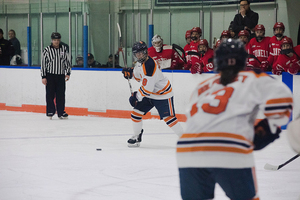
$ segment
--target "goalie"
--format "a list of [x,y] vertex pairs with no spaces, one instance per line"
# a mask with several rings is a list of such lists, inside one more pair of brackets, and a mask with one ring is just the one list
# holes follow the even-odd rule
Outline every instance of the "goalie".
[[163,44],[163,40],[160,35],[158,35],[156,34],[152,39],[152,47],[149,47],[148,49],[148,53],[150,57],[151,57],[157,62],[161,69],[183,69],[184,65],[184,61],[182,60],[178,54],[173,48],[171,45],[169,45]]
[[[254,200],[258,200],[253,150],[260,150],[279,137],[280,130],[278,127],[286,124],[289,120],[290,114],[292,110],[293,102],[292,94],[288,87],[282,82],[272,78],[265,73],[250,71],[243,71],[246,64],[247,53],[242,42],[238,40],[228,39],[221,43],[215,52],[214,59],[214,70],[220,73],[213,77],[199,84],[193,92],[188,105],[187,114],[186,128],[177,143],[177,160],[179,171],[181,194],[183,200],[192,199],[214,199],[215,184],[218,183],[224,191],[227,197],[233,200],[241,199]],[[254,122],[259,109],[264,112],[266,118],[254,127]]]

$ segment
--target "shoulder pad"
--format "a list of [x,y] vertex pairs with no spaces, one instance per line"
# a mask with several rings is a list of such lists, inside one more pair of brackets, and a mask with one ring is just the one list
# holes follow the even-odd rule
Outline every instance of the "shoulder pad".
[[149,58],[143,65],[143,69],[144,73],[146,76],[150,76],[150,77],[154,75],[156,67],[156,64],[154,60],[150,57]]

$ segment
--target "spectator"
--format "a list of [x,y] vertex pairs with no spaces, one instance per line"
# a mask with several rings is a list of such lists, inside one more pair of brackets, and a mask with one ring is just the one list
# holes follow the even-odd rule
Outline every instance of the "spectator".
[[[206,80],[199,84],[194,89],[187,105],[186,114],[187,119],[184,132],[177,142],[177,149],[176,154],[179,171],[180,189],[182,199],[187,200],[205,200],[214,199],[215,184],[219,184],[228,198],[232,200],[258,200],[257,182],[255,170],[254,150],[260,150],[278,138],[281,131],[279,127],[288,123],[293,104],[293,98],[290,89],[282,82],[272,78],[265,73],[245,72],[244,70],[247,54],[241,42],[237,40],[229,39],[222,42],[215,52],[215,66],[216,70],[219,74]],[[255,117],[259,110],[266,115],[266,119],[254,126]]]
[[169,45],[163,44],[163,40],[160,35],[156,34],[152,39],[152,47],[149,47],[148,50],[148,55],[154,59],[157,62],[161,69],[183,69],[184,63],[184,61],[180,59],[180,57],[177,53],[172,47],[173,46]]
[[251,38],[255,37],[255,35],[253,32],[253,30],[258,23],[259,16],[258,13],[255,12],[250,9],[250,1],[248,0],[240,0],[240,9],[239,14],[236,14],[233,21],[233,30],[237,36],[241,30],[245,30],[249,31],[250,37]]
[[214,52],[210,47],[209,49],[208,43],[206,39],[201,39],[199,42],[198,51],[200,54],[197,61],[195,63],[191,68],[191,73],[193,74],[197,73],[208,72],[213,70],[213,58]]
[[230,32],[227,30],[223,30],[220,37],[220,40],[225,39],[227,39],[231,37]]
[[293,50],[293,42],[291,38],[286,37],[282,40],[281,45],[281,49],[280,54],[277,59],[272,68],[272,69],[273,74],[280,75],[283,71],[287,72],[291,74],[297,74],[300,69],[300,58]]
[[89,53],[88,54],[88,68],[101,68],[101,64],[97,61],[94,60],[94,58],[93,54]]
[[82,55],[78,55],[76,58],[76,65],[72,66],[75,67],[81,67],[79,68],[85,67],[83,65],[84,61],[83,60],[83,56]]
[[275,62],[280,54],[281,47],[281,43],[282,39],[286,37],[283,34],[285,30],[285,27],[283,23],[281,22],[276,22],[273,28],[274,34],[274,36],[270,38],[269,45],[269,53],[270,51],[267,61],[262,61],[261,67],[264,68],[272,67]]
[[237,39],[238,37],[233,30],[233,22],[232,20],[229,26],[228,30],[230,34],[230,38],[232,38]]
[[251,39],[249,43],[249,52],[250,56],[249,61],[249,67],[261,69],[263,71],[269,71],[272,69],[266,68],[261,68],[261,62],[267,60],[269,55],[269,45],[270,37],[265,37],[265,28],[262,24],[258,24],[255,28],[255,33],[256,37]]
[[14,51],[13,44],[9,41],[3,38],[3,31],[4,30],[0,29],[0,65],[10,65],[10,59],[12,58],[10,57],[14,55]]
[[[200,39],[202,35],[202,31],[200,27],[193,27],[191,30],[191,36],[190,49],[190,50],[188,51],[197,53],[198,51],[198,47]],[[195,54],[187,54],[191,55],[190,59],[185,67],[186,70],[191,70],[191,68],[198,60],[198,56]]]
[[19,40],[16,38],[16,34],[14,30],[11,29],[9,32],[9,38],[10,38],[9,40],[12,44],[14,48],[15,52],[14,51],[14,55],[21,55],[21,51],[20,44]]
[[188,43],[184,46],[184,50],[186,59],[186,63],[184,67],[186,70],[186,68],[190,68],[190,66],[189,67],[186,65],[189,65],[188,63],[192,64],[191,63],[191,57],[192,56],[188,55],[188,51],[190,51],[191,35],[191,30],[187,30],[185,35],[186,43]]
[[[108,62],[104,65],[100,66],[103,68],[113,68],[113,56],[111,53],[108,58]],[[115,68],[122,68],[119,64],[119,58],[118,54],[115,54]]]
[[[52,43],[44,49],[42,55],[41,70],[42,82],[46,87],[46,114],[51,120],[56,111],[59,119],[63,119],[68,118],[68,114],[65,111],[65,90],[66,86],[65,82],[70,79],[71,70],[71,66],[69,58],[69,53],[66,46],[60,44],[61,36],[59,32],[53,32],[51,35]],[[54,102],[54,98],[56,98],[56,107]]]

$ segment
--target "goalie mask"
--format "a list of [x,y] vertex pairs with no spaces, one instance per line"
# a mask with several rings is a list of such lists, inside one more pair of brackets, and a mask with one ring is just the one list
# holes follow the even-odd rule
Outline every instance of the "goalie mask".
[[160,35],[156,34],[152,39],[152,46],[155,48],[156,52],[161,52],[162,50],[163,44],[163,40]]
[[145,42],[141,41],[133,43],[132,52],[134,56],[140,64],[141,63],[142,63],[147,59],[148,55],[148,48]]

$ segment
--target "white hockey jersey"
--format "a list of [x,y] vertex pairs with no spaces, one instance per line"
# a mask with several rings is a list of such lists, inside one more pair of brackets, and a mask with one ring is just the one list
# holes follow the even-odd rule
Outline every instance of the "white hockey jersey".
[[172,87],[170,81],[163,74],[155,60],[150,57],[149,58],[146,62],[142,64],[138,63],[134,68],[133,72],[133,76],[138,82],[142,82],[142,84],[137,93],[137,97],[138,101],[142,101],[143,98],[146,97],[153,99],[167,99],[172,97],[173,95]]
[[217,75],[199,84],[194,91],[191,97],[186,116],[187,116],[186,129],[177,144],[177,159],[179,168],[198,167],[240,168],[249,168],[254,166],[253,150],[254,124],[258,110],[261,109],[265,115],[269,120],[270,125],[282,126],[288,122],[292,108],[293,100],[291,90],[283,83],[275,79],[264,73],[258,74],[252,71],[239,72],[237,80],[225,86],[219,83],[220,75]]

